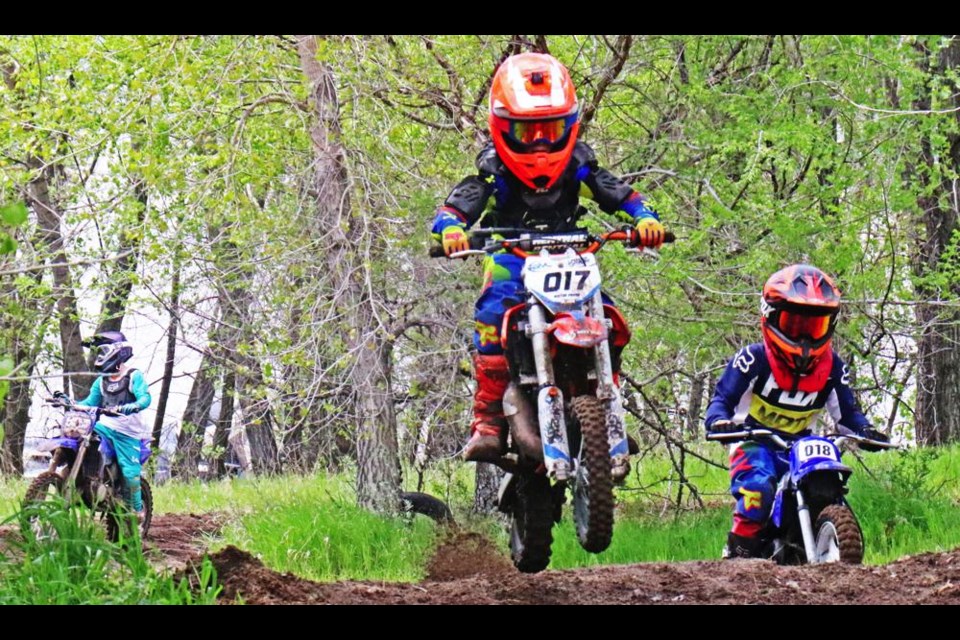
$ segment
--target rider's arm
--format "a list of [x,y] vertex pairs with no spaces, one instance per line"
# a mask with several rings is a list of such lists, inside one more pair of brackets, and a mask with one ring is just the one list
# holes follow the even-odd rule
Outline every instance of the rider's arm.
[[79,402],[75,403],[80,406],[95,407],[99,407],[102,400],[101,385],[101,380],[99,377],[91,386],[90,391],[87,397]]
[[659,220],[659,215],[646,202],[643,196],[624,181],[598,165],[594,152],[586,143],[578,142],[573,155],[580,164],[577,174],[580,184],[580,195],[595,201],[604,212],[613,214],[615,213],[626,222],[635,222],[647,216]]
[[833,369],[830,376],[837,381],[833,390],[827,400],[826,408],[836,423],[859,434],[865,430],[871,428],[871,423],[863,413],[857,400],[849,386],[849,375],[848,368],[834,351],[833,356]]
[[728,363],[715,389],[714,394],[707,408],[705,419],[705,426],[709,430],[711,425],[718,420],[729,420],[734,417],[737,407],[750,385],[757,376],[759,367],[764,357],[762,344],[754,344],[742,348]]
[[463,229],[467,229],[477,222],[484,212],[490,199],[498,185],[503,186],[502,181],[496,174],[502,170],[502,164],[499,160],[492,145],[487,145],[478,155],[476,161],[478,174],[464,179],[455,186],[435,215],[431,230],[434,240],[440,242],[444,229],[451,226],[457,226]]
[[135,370],[131,376],[131,391],[135,397],[135,401],[122,406],[120,411],[126,414],[141,411],[150,406],[152,400],[145,377],[140,370]]

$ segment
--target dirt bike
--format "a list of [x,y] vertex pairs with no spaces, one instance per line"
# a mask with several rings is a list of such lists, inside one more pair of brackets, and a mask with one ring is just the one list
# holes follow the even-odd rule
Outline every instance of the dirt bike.
[[[601,277],[595,254],[610,240],[636,245],[636,233],[631,227],[596,236],[584,230],[551,233],[509,228],[486,228],[470,232],[470,250],[453,253],[451,258],[507,251],[525,260],[522,276],[526,299],[517,301],[504,315],[502,339],[511,377],[502,402],[509,427],[508,453],[497,464],[507,472],[498,491],[498,508],[511,517],[510,549],[513,563],[520,571],[533,573],[545,569],[550,561],[553,523],[559,522],[568,486],[571,490],[574,523],[579,544],[588,552],[601,553],[611,543],[614,519],[613,484],[622,483],[630,470],[629,449],[623,418],[624,412],[617,379],[621,354],[631,335],[622,313],[601,298]],[[443,256],[442,249],[433,248],[431,256]]]
[[[68,505],[78,496],[105,526],[108,539],[115,542],[132,537],[131,523],[136,521],[136,516],[129,511],[123,498],[124,491],[123,478],[112,445],[93,430],[101,415],[117,416],[122,415],[104,408],[79,406],[65,397],[45,399],[47,403],[64,408],[64,414],[60,426],[61,437],[51,438],[36,448],[41,451],[51,451],[51,459],[48,469],[36,477],[28,487],[24,501],[25,506],[42,502],[54,495],[60,495]],[[141,540],[147,535],[152,518],[152,491],[147,480],[141,477],[141,493],[145,520],[139,523],[139,535]],[[30,526],[38,536],[51,534],[37,516],[30,516]],[[141,440],[140,460],[143,465],[151,455],[150,440]]]
[[[727,443],[749,440],[773,442],[777,447],[776,455],[789,467],[779,479],[771,513],[761,531],[761,557],[771,559],[781,565],[814,564],[833,562],[862,564],[864,546],[863,535],[858,521],[845,496],[848,491],[847,482],[853,470],[842,463],[840,446],[845,440],[880,449],[899,448],[896,445],[851,434],[830,433],[820,437],[812,435],[794,440],[785,440],[770,429],[745,427],[740,431],[725,433],[707,433],[707,439]],[[729,552],[725,547],[724,556]]]

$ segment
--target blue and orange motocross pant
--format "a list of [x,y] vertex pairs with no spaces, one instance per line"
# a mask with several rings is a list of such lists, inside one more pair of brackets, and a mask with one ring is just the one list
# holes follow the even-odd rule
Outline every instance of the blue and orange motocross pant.
[[[480,355],[500,355],[504,353],[501,343],[501,334],[503,318],[507,310],[514,305],[526,301],[521,275],[524,259],[511,254],[499,253],[488,256],[483,263],[484,271],[481,294],[475,305],[474,321],[475,319],[474,343]],[[601,294],[604,304],[614,306],[613,301],[605,294]]]
[[773,504],[778,480],[789,468],[789,462],[771,445],[760,442],[744,442],[734,449],[730,457],[731,494],[737,501],[734,511],[732,533],[748,538],[756,538],[770,514]]

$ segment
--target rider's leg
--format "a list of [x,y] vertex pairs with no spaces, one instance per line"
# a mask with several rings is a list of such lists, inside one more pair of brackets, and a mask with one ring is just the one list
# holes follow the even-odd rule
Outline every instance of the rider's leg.
[[733,450],[730,459],[731,493],[737,501],[734,512],[732,529],[728,535],[725,557],[740,558],[758,557],[761,553],[759,534],[771,510],[778,477],[775,454],[764,445],[756,442],[744,442]]
[[507,361],[502,348],[500,331],[506,307],[520,302],[522,287],[519,275],[524,261],[512,255],[499,254],[487,258],[484,264],[484,281],[482,293],[475,306],[475,323],[474,344],[478,352],[474,359],[474,368],[476,383],[473,408],[474,417],[471,426],[471,437],[466,446],[463,455],[466,461],[494,461],[504,453],[506,434],[506,421],[503,414],[502,399],[509,381]]
[[98,423],[95,428],[96,432],[109,440],[114,449],[118,464],[123,478],[124,486],[123,497],[128,506],[138,515],[143,511],[140,476],[141,476],[140,445],[139,439],[116,431]]

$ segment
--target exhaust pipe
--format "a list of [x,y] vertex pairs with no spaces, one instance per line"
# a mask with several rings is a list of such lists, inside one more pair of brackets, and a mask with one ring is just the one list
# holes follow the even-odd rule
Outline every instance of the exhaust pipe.
[[535,409],[532,404],[520,390],[519,386],[511,382],[504,393],[503,402],[503,411],[510,427],[510,432],[514,442],[522,454],[526,457],[543,462],[543,453]]

